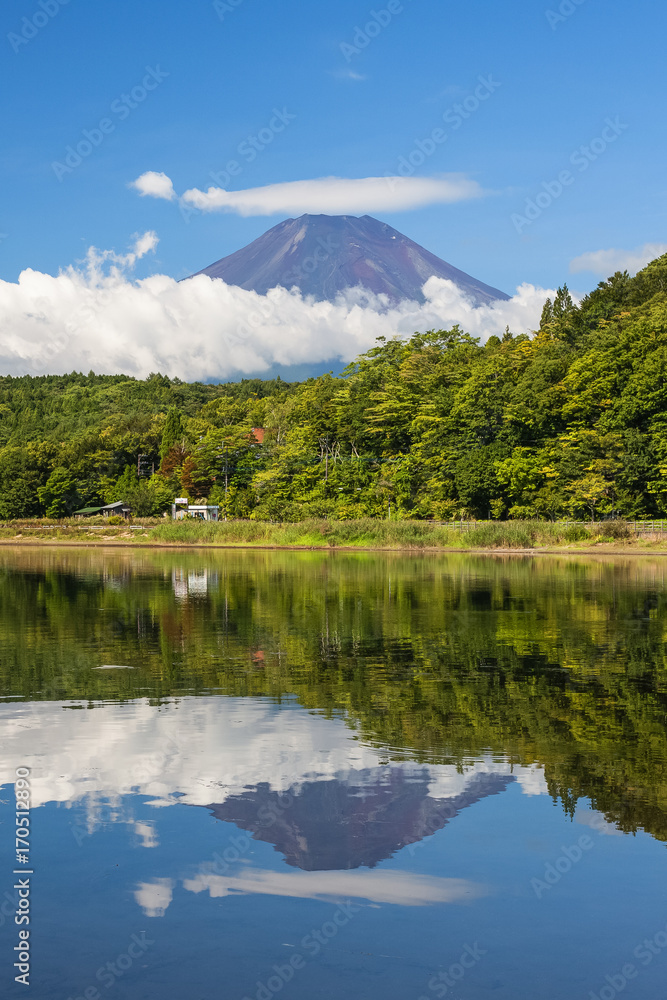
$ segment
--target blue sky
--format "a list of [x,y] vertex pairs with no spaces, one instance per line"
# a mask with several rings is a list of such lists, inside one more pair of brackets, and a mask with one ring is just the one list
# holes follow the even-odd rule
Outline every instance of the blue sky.
[[[584,253],[662,243],[667,235],[666,214],[663,10],[647,0],[565,0],[559,4],[394,0],[390,18],[385,1],[349,0],[316,4],[266,0],[219,1],[127,0],[41,0],[19,0],[2,6],[2,87],[4,100],[0,277],[13,282],[27,266],[52,274],[82,257],[89,245],[123,251],[135,233],[154,229],[161,239],[156,254],[139,262],[138,275],[157,271],[180,278],[245,245],[288,214],[240,216],[233,213],[182,213],[177,202],[139,196],[128,184],[147,171],[165,172],[178,192],[208,187],[232,159],[242,168],[227,186],[232,191],[324,177],[361,178],[390,174],[438,127],[448,136],[412,173],[415,179],[460,173],[486,193],[479,197],[396,212],[391,206],[372,212],[440,256],[489,283],[511,291],[523,280],[549,287],[566,279],[584,291],[598,280],[592,272],[568,276],[570,261]],[[573,179],[519,234],[511,218],[566,169]],[[114,127],[76,168],[58,178],[54,166],[106,117]],[[475,91],[480,77],[494,80],[494,92],[456,128],[442,116]],[[572,152],[602,136],[608,117],[624,128],[584,170],[570,163]],[[252,160],[244,141],[270,128],[276,109],[294,116]],[[165,76],[121,115],[119,102],[145,79],[148,67]],[[385,24],[366,33],[364,26],[379,19]]]

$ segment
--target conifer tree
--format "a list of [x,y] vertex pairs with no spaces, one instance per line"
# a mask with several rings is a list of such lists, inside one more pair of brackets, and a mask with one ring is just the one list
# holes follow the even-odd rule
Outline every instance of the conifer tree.
[[160,458],[164,459],[172,447],[182,439],[183,435],[183,427],[181,415],[177,408],[172,407],[168,412],[161,442],[160,451]]
[[553,321],[554,315],[553,305],[550,298],[547,298],[542,311],[539,330],[543,330]]

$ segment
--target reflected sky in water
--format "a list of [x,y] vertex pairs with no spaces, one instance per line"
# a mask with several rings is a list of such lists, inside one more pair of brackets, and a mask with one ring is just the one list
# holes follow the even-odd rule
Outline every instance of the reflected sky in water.
[[667,974],[667,886],[663,635],[666,623],[659,568],[601,570],[598,564],[513,564],[479,560],[295,559],[293,554],[124,556],[115,564],[70,553],[3,554],[0,563],[0,746],[0,834],[5,865],[1,927],[3,996],[21,996],[26,988],[13,984],[10,955],[17,935],[11,917],[15,769],[30,767],[32,799],[32,995],[45,1000],[253,998],[504,998],[518,1000],[605,997],[626,977],[627,997],[658,1000]]

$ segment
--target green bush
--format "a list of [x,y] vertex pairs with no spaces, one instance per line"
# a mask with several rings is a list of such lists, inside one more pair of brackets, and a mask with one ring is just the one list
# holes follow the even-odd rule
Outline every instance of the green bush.
[[628,524],[629,523],[619,519],[601,522],[598,528],[598,533],[606,538],[617,540],[627,540],[634,536],[635,534]]
[[561,532],[562,540],[566,542],[575,542],[587,540],[591,538],[591,532],[582,525],[576,524],[570,524],[562,527]]

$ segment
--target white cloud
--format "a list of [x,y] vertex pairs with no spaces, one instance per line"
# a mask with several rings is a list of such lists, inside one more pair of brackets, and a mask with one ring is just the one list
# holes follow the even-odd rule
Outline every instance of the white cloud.
[[624,836],[623,832],[612,823],[608,822],[604,817],[602,813],[590,809],[578,808],[575,813],[574,818],[576,822],[591,828],[601,835],[610,836]]
[[657,243],[648,243],[633,250],[611,249],[585,253],[573,259],[570,263],[570,273],[591,272],[606,278],[617,272],[626,270],[633,275],[651,261],[667,252],[667,244]]
[[351,80],[357,82],[365,81],[368,77],[350,68],[341,68],[341,69],[334,71],[332,75],[338,79]]
[[[320,214],[365,214],[384,211],[400,211],[438,204],[452,203],[479,197],[486,194],[478,183],[461,174],[448,174],[431,177],[408,177],[390,176],[353,179],[336,177],[329,177],[281,183],[237,191],[230,191],[213,186],[204,191],[194,188],[182,194],[182,203],[204,212],[222,211],[245,216]],[[172,200],[175,195],[171,180],[164,174],[150,171],[130,184],[144,195]]]
[[540,796],[549,794],[549,790],[542,766],[536,764],[531,767],[522,768],[517,774],[517,780],[524,795],[531,796]]
[[170,201],[176,199],[176,194],[171,179],[163,172],[147,171],[134,181],[127,185],[137,190],[141,196],[148,196]]
[[150,231],[145,233],[137,238],[132,251],[122,259],[126,265],[133,266],[136,260],[143,258],[147,253],[151,252],[157,247],[159,240],[155,232]]
[[139,883],[134,893],[135,899],[147,917],[163,917],[173,898],[174,883],[170,879],[159,878],[147,883]]
[[126,256],[91,249],[83,266],[69,268],[55,277],[29,269],[21,273],[18,283],[0,281],[0,369],[9,374],[62,373],[75,370],[144,377],[153,370],[185,381],[264,372],[274,364],[291,365],[348,361],[373,346],[377,337],[409,336],[417,330],[448,328],[456,323],[484,341],[492,334],[502,335],[507,324],[516,333],[537,328],[544,300],[555,292],[523,284],[512,299],[477,308],[449,281],[431,277],[424,286],[425,303],[406,302],[391,306],[385,298],[366,297],[354,288],[331,303],[303,299],[299,292],[278,288],[263,296],[202,275],[182,283],[162,274],[135,281],[123,271],[156,245],[158,237],[152,232],[139,238]]
[[[314,716],[304,709],[285,712],[266,699],[222,698],[212,696],[163,701],[158,709],[146,699],[125,704],[99,703],[90,711],[76,711],[74,703],[42,702],[0,704],[0,722],[4,751],[0,758],[0,785],[12,783],[16,759],[31,769],[31,800],[35,810],[49,802],[86,804],[89,834],[102,825],[104,812],[111,803],[119,816],[124,797],[139,794],[155,808],[173,804],[207,806],[244,793],[263,782],[274,791],[297,793],[306,782],[336,780],[368,792],[393,779],[382,750],[360,740],[347,721]],[[461,768],[454,764],[395,763],[407,780],[427,781],[430,798],[446,799],[462,795],[486,774],[515,776],[524,789],[522,779],[534,771],[488,755]],[[128,814],[127,822],[148,848],[157,835],[152,824]]]
[[425,178],[409,177],[375,177],[352,179],[332,177],[275,184],[257,188],[230,192],[218,187],[211,187],[206,191],[191,189],[185,192],[182,199],[185,203],[205,212],[220,211],[236,213],[243,216],[320,214],[364,214],[386,211],[400,211],[435,204],[451,203],[478,197],[484,193],[478,184],[462,175],[454,174],[445,176]]
[[155,250],[159,242],[157,234],[153,231],[148,231],[143,234],[137,235],[131,248],[126,254],[118,254],[114,251],[108,250],[101,251],[94,247],[88,249],[84,263],[89,280],[102,280],[105,265],[110,264],[112,274],[118,277],[124,269],[132,269],[138,260]]
[[157,832],[152,824],[137,821],[135,824],[135,832],[141,840],[141,846],[147,848],[154,848],[159,846],[159,842]]
[[278,872],[267,870],[245,868],[236,876],[202,873],[183,881],[185,890],[197,893],[208,890],[212,898],[219,898],[234,893],[250,893],[334,901],[352,898],[405,906],[424,906],[439,903],[456,903],[469,902],[486,894],[485,887],[464,879],[432,877],[395,870],[309,871]]

